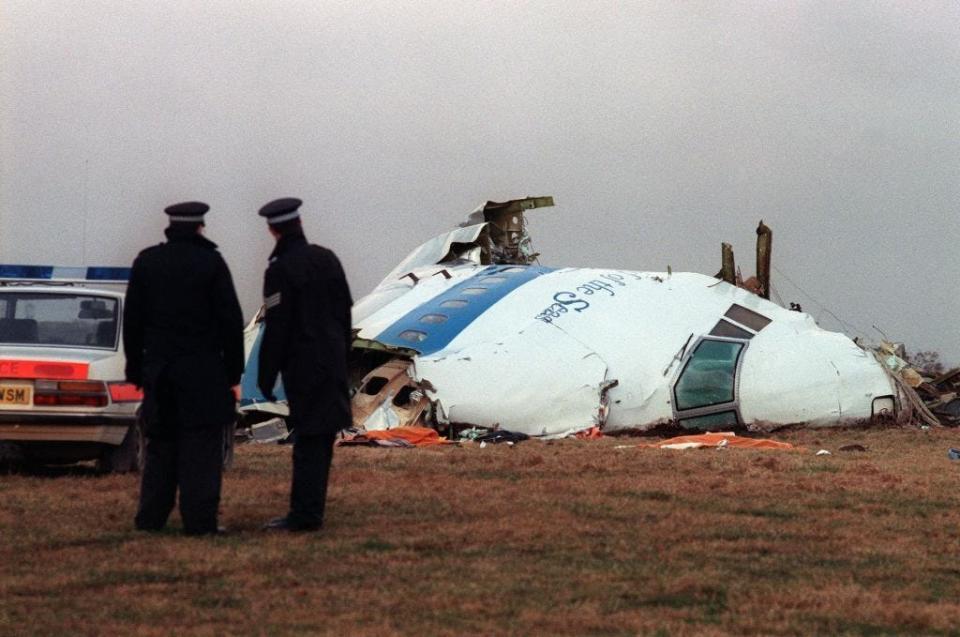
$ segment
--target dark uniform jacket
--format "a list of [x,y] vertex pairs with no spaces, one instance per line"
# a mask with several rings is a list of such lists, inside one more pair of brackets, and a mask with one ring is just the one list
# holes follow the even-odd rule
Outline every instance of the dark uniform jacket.
[[216,249],[216,245],[190,229],[171,227],[166,230],[168,241],[140,252],[133,265],[125,301],[123,335],[126,358],[126,379],[145,389],[143,409],[149,435],[171,434],[178,426],[188,428],[223,426],[235,418],[235,398],[230,389],[240,381],[244,364],[243,317],[227,265]]
[[301,435],[316,435],[338,431],[351,425],[347,362],[351,341],[351,295],[341,264],[333,252],[325,248],[309,244],[301,232],[280,237],[271,256],[264,283],[265,327],[259,355],[258,386],[270,398],[279,372],[282,377],[291,412],[290,423]]

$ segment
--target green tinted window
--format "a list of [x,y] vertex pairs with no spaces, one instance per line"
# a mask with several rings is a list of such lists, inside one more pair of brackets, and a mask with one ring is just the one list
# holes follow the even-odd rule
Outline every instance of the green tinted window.
[[676,406],[678,410],[684,410],[726,403],[734,401],[735,376],[738,358],[743,347],[742,343],[711,340],[703,340],[697,347],[678,380],[675,389]]

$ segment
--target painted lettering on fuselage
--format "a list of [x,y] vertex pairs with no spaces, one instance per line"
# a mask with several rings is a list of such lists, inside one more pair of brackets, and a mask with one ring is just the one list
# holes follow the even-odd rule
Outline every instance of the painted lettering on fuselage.
[[584,297],[615,297],[619,288],[627,287],[631,280],[639,280],[644,277],[636,273],[617,271],[609,271],[601,274],[596,278],[584,282],[576,286],[572,290],[563,290],[555,292],[552,297],[553,303],[544,308],[534,318],[549,324],[571,311],[578,313],[586,311],[596,303],[596,299],[589,300]]

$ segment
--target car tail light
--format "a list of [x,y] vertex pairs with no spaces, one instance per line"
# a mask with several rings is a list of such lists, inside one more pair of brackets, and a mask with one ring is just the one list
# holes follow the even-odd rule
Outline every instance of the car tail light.
[[132,383],[120,382],[111,382],[108,384],[111,400],[116,403],[119,402],[137,402],[143,400],[143,392]]
[[104,407],[109,403],[105,384],[101,381],[65,381],[39,380],[35,382],[34,405],[41,406],[73,406]]

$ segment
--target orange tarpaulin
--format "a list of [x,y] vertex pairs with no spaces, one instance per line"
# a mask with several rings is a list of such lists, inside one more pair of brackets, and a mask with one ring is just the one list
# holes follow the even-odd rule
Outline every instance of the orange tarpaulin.
[[793,445],[768,439],[759,439],[739,437],[730,432],[719,432],[717,433],[708,433],[675,437],[654,443],[635,445],[642,448],[679,449],[689,449],[707,447],[731,447],[751,449],[778,450],[789,450],[796,449]]
[[594,426],[589,429],[575,433],[575,437],[579,439],[597,439],[605,437],[599,427]]
[[448,440],[440,436],[435,430],[428,428],[411,426],[409,427],[399,427],[387,430],[368,431],[355,437],[348,441],[353,444],[359,444],[378,441],[391,442],[400,442],[415,446],[427,446],[447,444],[453,444]]

